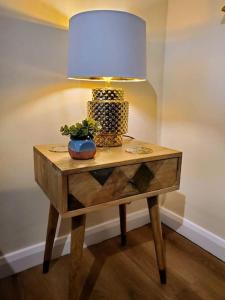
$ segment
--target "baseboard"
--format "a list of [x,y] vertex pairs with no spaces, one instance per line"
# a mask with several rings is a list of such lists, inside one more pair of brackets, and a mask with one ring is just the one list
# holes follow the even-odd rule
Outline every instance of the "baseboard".
[[200,226],[180,216],[165,208],[161,207],[161,221],[169,227],[171,228],[188,239],[202,248],[215,256],[225,262],[225,240],[216,235]]
[[[171,228],[220,259],[225,261],[225,241],[221,238],[188,220],[183,218],[172,212],[164,208],[161,208],[161,218],[162,222]],[[38,265],[42,263],[45,243],[41,241],[41,243],[33,245],[5,255],[0,257],[0,278],[6,277]],[[119,219],[117,218],[86,229],[84,247],[92,245],[118,235],[120,231],[119,226]],[[128,231],[142,226],[149,223],[149,216],[147,208],[127,215],[127,223]],[[53,256],[55,258],[69,253],[70,243],[70,236],[58,237],[55,242]]]
[[[43,260],[45,242],[42,242],[19,250],[2,256],[0,258],[0,278],[3,278],[30,268],[37,265],[41,264]],[[92,245],[113,237],[119,235],[120,231],[119,219],[118,218],[87,228],[85,234],[85,242],[84,247]],[[149,218],[148,211],[145,209],[132,213],[128,214],[127,219],[127,225],[128,231],[142,226],[149,223]],[[55,241],[53,254],[53,258],[68,254],[70,249],[70,236],[68,234],[67,236],[57,237]]]

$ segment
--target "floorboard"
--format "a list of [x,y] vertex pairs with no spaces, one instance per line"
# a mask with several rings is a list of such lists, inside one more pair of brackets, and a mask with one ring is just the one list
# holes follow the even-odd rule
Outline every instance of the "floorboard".
[[[183,300],[225,300],[225,264],[199,247],[165,226],[163,228],[166,250],[168,277],[167,285],[160,285],[159,280],[155,255],[152,234],[150,226],[145,226],[138,229],[131,231],[127,234],[127,247],[120,247],[120,237],[116,237],[85,249],[79,278],[80,284],[83,288],[80,297],[81,300],[101,300],[105,299],[116,300],[172,300],[176,299]],[[67,255],[52,262],[50,266],[50,270],[48,274],[42,274],[42,266],[38,266],[7,278],[0,280],[0,300],[67,300],[68,288],[69,256]]]

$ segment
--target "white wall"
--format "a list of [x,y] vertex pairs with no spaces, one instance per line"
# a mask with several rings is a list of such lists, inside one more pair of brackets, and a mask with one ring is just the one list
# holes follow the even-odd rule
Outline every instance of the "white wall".
[[[77,83],[65,79],[67,66],[67,32],[68,18],[73,14],[80,11],[90,9],[114,9],[130,11],[146,19],[148,27],[147,39],[148,43],[148,83],[123,84],[127,98],[130,102],[129,134],[153,142],[157,142],[157,102],[161,100],[164,51],[164,40],[167,4],[167,0],[154,0],[124,1],[119,0],[103,1],[64,1],[50,0],[40,1],[10,0],[6,1],[0,0],[0,101],[1,105],[0,114],[0,255],[43,241],[45,236],[47,218],[48,202],[46,197],[34,181],[33,170],[33,157],[32,148],[33,144],[54,143],[66,143],[67,139],[60,136],[58,130],[61,124],[71,123],[86,117],[86,102],[91,96],[91,88],[98,86],[93,84]],[[94,224],[117,216],[118,212],[116,208],[92,214],[88,217],[88,225]],[[145,203],[131,204],[129,210],[136,210],[142,208]],[[65,222],[60,230],[61,235],[68,228]]]
[[166,42],[163,105],[161,136],[161,143],[182,150],[184,154],[183,160],[181,188],[180,193],[172,193],[163,199],[164,206],[223,238],[225,238],[224,214],[225,210],[225,17],[220,8],[225,4],[223,0],[169,0],[167,24],[167,35]]

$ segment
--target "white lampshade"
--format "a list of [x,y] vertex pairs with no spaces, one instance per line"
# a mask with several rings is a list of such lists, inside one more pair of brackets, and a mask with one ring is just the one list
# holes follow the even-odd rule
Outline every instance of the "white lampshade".
[[70,19],[69,32],[69,50],[68,77],[72,79],[97,80],[132,81],[140,81],[146,79],[146,26],[144,20],[137,16],[126,12],[109,10],[96,10],[80,13],[75,15]]

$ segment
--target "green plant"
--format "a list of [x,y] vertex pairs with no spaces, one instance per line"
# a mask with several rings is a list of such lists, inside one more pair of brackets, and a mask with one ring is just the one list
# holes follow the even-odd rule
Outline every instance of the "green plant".
[[92,119],[88,118],[86,119],[84,119],[81,123],[77,123],[74,125],[70,125],[72,126],[65,125],[60,128],[60,131],[62,135],[70,135],[72,139],[73,138],[78,139],[83,139],[90,138],[92,139],[101,128],[100,123]]

